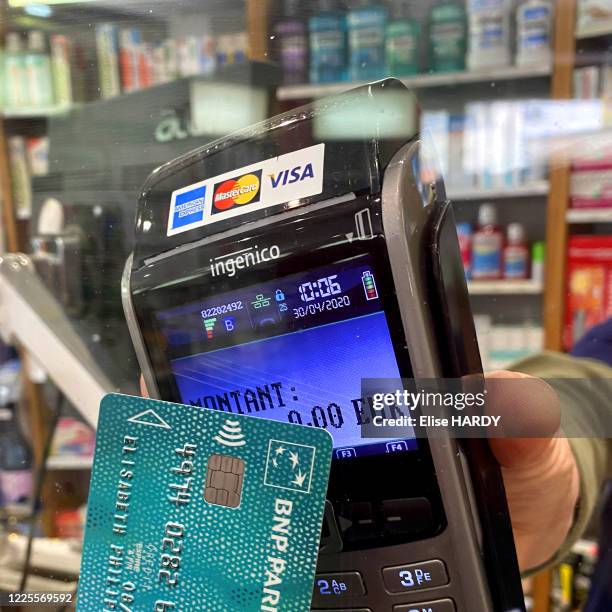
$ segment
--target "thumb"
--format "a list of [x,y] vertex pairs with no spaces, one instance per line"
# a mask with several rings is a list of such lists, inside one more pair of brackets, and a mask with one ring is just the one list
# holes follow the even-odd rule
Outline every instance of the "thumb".
[[544,380],[522,373],[506,371],[496,371],[487,375],[485,385],[487,392],[487,409],[490,413],[501,416],[501,422],[504,423],[503,436],[490,438],[489,442],[496,459],[504,468],[521,468],[537,463],[552,447],[560,425],[560,407],[558,398],[554,390]]
[[501,416],[506,425],[502,437],[490,437],[489,442],[493,452],[501,466],[509,506],[519,565],[522,571],[541,565],[550,559],[566,538],[572,523],[579,490],[579,477],[575,461],[568,440],[558,435],[560,422],[560,407],[558,397],[551,387],[542,380],[527,375],[509,372],[495,372],[486,377],[487,411]]

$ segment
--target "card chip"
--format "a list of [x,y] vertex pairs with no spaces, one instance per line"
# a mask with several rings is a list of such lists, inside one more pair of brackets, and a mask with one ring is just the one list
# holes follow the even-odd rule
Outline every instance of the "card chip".
[[207,470],[204,494],[204,500],[211,504],[233,508],[240,506],[243,482],[245,462],[239,458],[226,455],[214,454],[209,457],[207,466]]

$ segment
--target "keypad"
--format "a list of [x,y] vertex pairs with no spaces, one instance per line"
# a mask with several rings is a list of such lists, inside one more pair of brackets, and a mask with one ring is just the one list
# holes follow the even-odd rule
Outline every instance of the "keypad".
[[445,566],[443,562],[439,560],[433,560],[417,563],[385,568],[382,571],[384,584],[387,590],[392,593],[401,593],[414,591],[416,590],[441,586],[447,584],[449,581]]
[[439,600],[402,605],[393,607],[393,612],[455,612],[456,610],[455,606],[452,600],[448,599]]
[[343,572],[341,573],[317,574],[315,578],[315,582],[313,596],[313,603],[318,606],[325,606],[333,602],[341,601],[365,594],[365,588],[360,572]]

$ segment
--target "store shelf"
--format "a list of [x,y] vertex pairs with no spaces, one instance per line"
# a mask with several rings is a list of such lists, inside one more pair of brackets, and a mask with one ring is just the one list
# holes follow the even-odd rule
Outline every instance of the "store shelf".
[[[38,592],[46,592],[50,593],[57,592],[71,592],[75,591],[77,585],[77,581],[70,581],[56,580],[35,575],[29,576],[27,585],[29,591]],[[0,566],[0,591],[17,592],[21,581],[22,570],[12,569]]]
[[[551,72],[551,65],[532,65],[534,66],[499,68],[484,70],[424,74],[400,79],[408,88],[419,89],[452,86],[482,82],[494,82],[511,80],[540,78],[550,76]],[[289,85],[277,88],[277,99],[282,100],[291,100],[313,98],[317,98],[338,93],[367,83],[365,82],[344,82],[340,83]]]
[[566,219],[568,223],[612,223],[612,208],[602,208],[600,209],[569,209],[566,214]]
[[89,457],[65,455],[65,456],[60,455],[58,456],[50,456],[47,462],[47,469],[54,470],[77,470],[82,469],[84,470],[91,469],[93,462],[93,457]]
[[540,181],[518,186],[511,189],[506,188],[502,189],[456,189],[448,188],[448,194],[450,199],[457,202],[461,201],[465,201],[489,199],[493,200],[534,197],[539,197],[547,195],[549,190],[549,185],[548,181]]
[[39,108],[27,107],[12,109],[5,109],[0,112],[1,116],[5,119],[39,119],[67,114],[75,107],[71,106],[54,106],[52,107],[41,107]]
[[[40,572],[44,571],[74,576],[78,576],[79,572],[81,559],[80,542],[74,539],[67,539],[40,537],[36,537],[33,541],[31,559],[31,566],[37,568]],[[21,568],[27,549],[27,537],[13,533],[8,535],[4,549],[0,558],[0,566],[3,561],[5,567],[17,569]],[[5,570],[1,567],[0,574]]]
[[139,96],[146,92],[160,92],[167,91],[179,87],[180,83],[204,82],[217,83],[255,84],[258,86],[274,88],[280,80],[280,70],[268,62],[245,61],[223,67],[211,75],[196,75],[181,77],[176,80],[129,92],[124,92],[109,98],[102,98],[83,103],[77,103],[62,106],[6,108],[0,110],[0,116],[6,120],[29,119],[34,120],[66,115],[73,111],[81,109],[88,109],[95,105],[106,105],[122,99]]
[[594,23],[588,24],[581,29],[576,31],[575,37],[578,39],[584,39],[612,35],[612,20],[607,19]]
[[4,513],[10,517],[13,517],[19,520],[27,517],[32,514],[32,509],[31,504],[25,503],[21,503],[17,504],[8,504],[4,506],[0,506],[0,514]]
[[529,279],[527,280],[512,280],[468,281],[468,290],[471,295],[537,295],[543,293],[543,286],[540,282]]

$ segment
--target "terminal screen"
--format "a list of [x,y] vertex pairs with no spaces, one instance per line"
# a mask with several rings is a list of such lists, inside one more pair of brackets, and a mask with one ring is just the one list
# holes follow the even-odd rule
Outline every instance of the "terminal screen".
[[157,323],[164,336],[171,369],[183,404],[325,428],[333,435],[336,458],[343,459],[384,453],[410,451],[418,446],[413,434],[401,440],[361,438],[361,425],[375,415],[367,398],[361,398],[361,378],[400,378],[399,371],[377,281],[376,271],[367,255],[236,290],[156,313]]

